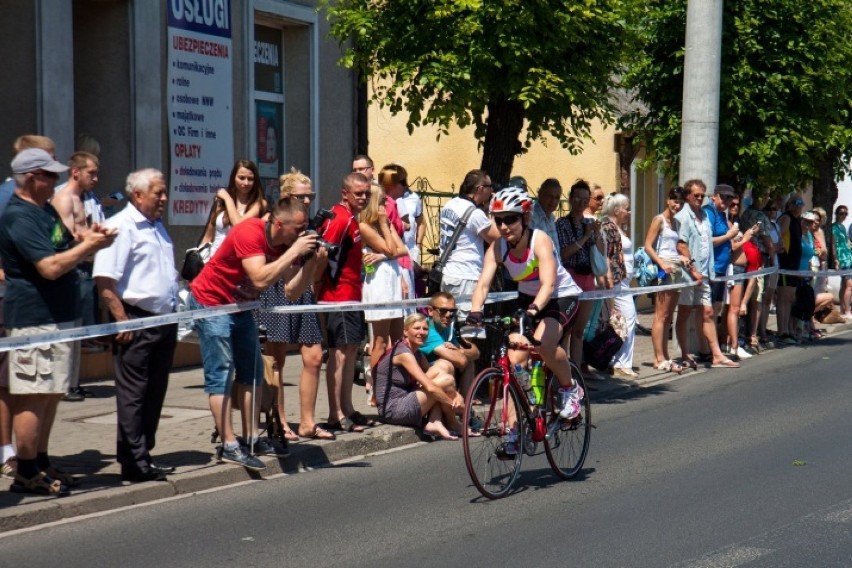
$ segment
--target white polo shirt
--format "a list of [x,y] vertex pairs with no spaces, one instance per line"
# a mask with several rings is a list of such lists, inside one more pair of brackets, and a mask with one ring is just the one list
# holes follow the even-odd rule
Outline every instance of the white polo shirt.
[[125,208],[104,223],[107,227],[118,229],[118,235],[111,246],[96,253],[93,270],[93,277],[105,277],[115,280],[118,295],[125,303],[156,314],[164,314],[174,312],[177,306],[178,272],[175,266],[173,243],[160,220],[151,223],[133,204],[129,202]]

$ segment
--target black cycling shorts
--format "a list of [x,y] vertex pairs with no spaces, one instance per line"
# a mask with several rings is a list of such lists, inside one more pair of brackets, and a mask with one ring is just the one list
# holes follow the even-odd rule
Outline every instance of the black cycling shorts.
[[[561,326],[564,334],[570,327],[579,309],[580,301],[577,296],[568,296],[560,298],[551,299],[545,306],[541,308],[536,316],[536,320],[547,318],[555,319]],[[518,297],[513,308],[512,313],[518,310],[526,310],[529,305],[534,302],[535,297],[519,293]]]

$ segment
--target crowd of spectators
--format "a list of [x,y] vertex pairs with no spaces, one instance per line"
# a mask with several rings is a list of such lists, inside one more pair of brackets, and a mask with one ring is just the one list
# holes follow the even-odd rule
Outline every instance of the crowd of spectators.
[[[256,164],[249,160],[235,161],[226,187],[217,191],[201,241],[212,251],[202,270],[189,284],[188,308],[201,309],[258,299],[260,309],[197,319],[205,390],[220,443],[216,459],[258,471],[265,467],[260,455],[287,456],[288,443],[302,438],[329,440],[344,432],[361,432],[382,422],[419,427],[430,437],[453,440],[468,426],[459,421],[464,397],[485,354],[481,325],[485,294],[498,273],[515,282],[521,299],[514,304],[534,320],[542,357],[560,380],[567,417],[583,395],[567,369],[568,354],[588,379],[640,377],[633,358],[637,324],[633,287],[639,243],[658,271],[657,283],[683,285],[653,293],[655,315],[651,331],[655,370],[680,373],[703,362],[730,369],[774,343],[796,343],[820,337],[816,319],[851,317],[852,276],[841,279],[837,314],[826,276],[809,277],[809,271],[852,269],[852,249],[843,223],[849,210],[840,205],[829,229],[824,209],[805,210],[801,192],[760,205],[727,184],[718,184],[710,195],[700,179],[669,190],[663,211],[652,218],[646,235],[632,234],[630,197],[579,179],[569,187],[567,215],[556,217],[564,194],[559,180],[550,177],[539,186],[536,201],[523,178],[515,177],[498,193],[487,171],[471,170],[439,214],[439,254],[446,254],[441,287],[422,314],[398,304],[416,295],[425,227],[422,199],[409,186],[406,168],[391,162],[374,177],[374,161],[360,154],[340,183],[340,201],[312,218],[309,210],[316,195],[309,177],[294,169],[280,177],[280,196],[267,203]],[[30,135],[15,140],[10,179],[0,186],[0,299],[6,335],[23,336],[96,323],[99,303],[114,322],[176,312],[179,283],[173,243],[162,221],[168,198],[168,178],[151,167],[129,173],[125,189],[126,207],[109,217],[95,191],[100,165],[96,147],[90,144],[71,155],[67,166],[56,161],[51,139]],[[48,453],[50,433],[59,400],[83,400],[79,385],[80,344],[72,340],[0,354],[0,463],[15,492],[66,495],[80,480],[52,465]],[[152,455],[177,338],[175,323],[116,334],[111,340],[115,373],[117,414],[116,455],[124,482],[164,480],[175,468]],[[602,316],[616,327],[623,343],[606,368],[595,371],[584,362],[584,339]],[[292,350],[301,354],[298,427],[292,428],[285,414],[281,373]],[[282,415],[276,430],[263,437],[259,409],[269,406],[261,386],[268,374],[263,352],[274,360],[272,403]],[[366,366],[367,394],[379,421],[355,410],[352,400],[358,359]],[[317,302],[382,303],[379,309],[316,311]],[[315,415],[324,356],[329,415],[321,423]],[[681,357],[669,356],[669,334],[677,310],[675,332]],[[774,265],[796,274],[752,274]],[[600,299],[580,299],[583,292],[611,290]],[[302,313],[276,313],[278,306],[304,306]],[[777,314],[774,336],[768,327],[771,310]],[[240,427],[233,426],[232,409],[239,409]],[[68,181],[56,189],[60,175],[68,172]]]

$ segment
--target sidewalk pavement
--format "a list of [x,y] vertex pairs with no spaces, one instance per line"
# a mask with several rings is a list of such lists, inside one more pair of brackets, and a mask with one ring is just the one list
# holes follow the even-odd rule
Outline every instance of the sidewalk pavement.
[[[115,388],[112,380],[86,383],[86,387],[97,395],[82,402],[61,402],[51,438],[50,455],[56,466],[82,477],[82,484],[69,496],[61,498],[22,495],[8,491],[11,480],[0,478],[0,533],[86,514],[112,510],[122,507],[265,477],[283,472],[290,473],[331,464],[342,459],[365,455],[422,441],[420,435],[411,428],[382,425],[360,433],[339,434],[334,441],[302,440],[290,443],[291,455],[287,458],[263,457],[267,467],[260,475],[231,464],[216,464],[211,437],[213,424],[203,389],[203,369],[196,367],[172,372],[154,453],[159,461],[177,466],[177,471],[164,482],[124,484],[120,481],[120,468],[115,461]],[[612,379],[589,381],[593,401],[611,398],[674,379],[676,375],[655,370],[651,364],[653,353],[649,336],[637,334],[634,361],[641,378],[635,381]],[[298,379],[302,362],[297,354],[291,354],[283,370],[286,418],[295,430],[298,422]],[[356,383],[353,395],[356,409],[368,416],[376,417],[375,408],[369,407],[364,388]],[[327,417],[327,396],[323,372],[316,408],[317,422],[324,422]],[[852,328],[851,323],[820,326],[830,333]],[[653,313],[639,313],[639,324],[650,329]],[[677,356],[676,344],[672,341],[670,355]]]

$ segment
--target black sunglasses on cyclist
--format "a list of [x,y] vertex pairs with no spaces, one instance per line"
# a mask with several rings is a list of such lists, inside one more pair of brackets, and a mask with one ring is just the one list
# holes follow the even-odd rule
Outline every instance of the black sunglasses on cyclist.
[[494,221],[498,227],[502,225],[510,226],[515,224],[521,220],[522,215],[516,214],[512,214],[514,215],[495,216]]
[[450,315],[454,315],[458,312],[458,308],[439,308],[433,307],[430,309],[437,311],[442,316]]

